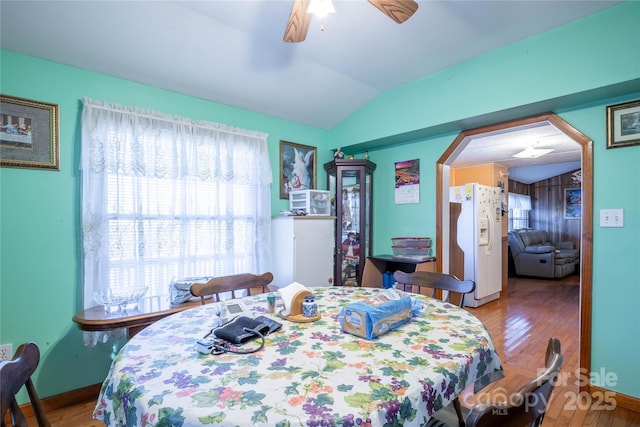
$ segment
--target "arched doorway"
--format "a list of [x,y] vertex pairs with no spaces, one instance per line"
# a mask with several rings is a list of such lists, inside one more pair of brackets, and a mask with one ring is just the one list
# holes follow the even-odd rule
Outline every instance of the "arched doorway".
[[[436,171],[436,200],[437,204],[436,223],[436,249],[437,271],[448,272],[449,226],[448,220],[449,206],[448,200],[449,190],[450,165],[464,148],[470,137],[534,124],[544,122],[548,122],[563,132],[581,146],[582,180],[581,254],[580,269],[580,320],[579,333],[580,337],[579,366],[582,372],[589,372],[591,368],[590,356],[591,340],[592,281],[593,231],[593,141],[575,128],[553,113],[546,113],[540,115],[465,131],[460,133],[437,162]],[[581,384],[579,389],[586,391],[588,384]]]

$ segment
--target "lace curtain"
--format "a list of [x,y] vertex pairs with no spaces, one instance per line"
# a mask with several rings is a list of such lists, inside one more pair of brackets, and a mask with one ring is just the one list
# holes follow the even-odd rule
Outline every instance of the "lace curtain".
[[532,208],[531,203],[531,198],[529,195],[525,195],[514,193],[509,193],[508,200],[509,212],[509,220],[508,227],[509,231],[522,228],[529,228],[529,213]]
[[119,292],[143,286],[148,288],[146,297],[169,295],[169,285],[173,279],[190,277],[224,275],[244,272],[261,273],[268,269],[270,241],[270,187],[272,176],[268,154],[267,134],[228,127],[220,124],[196,121],[145,110],[84,99],[82,118],[82,224],[84,259],[84,308],[95,306],[94,294],[108,289]]

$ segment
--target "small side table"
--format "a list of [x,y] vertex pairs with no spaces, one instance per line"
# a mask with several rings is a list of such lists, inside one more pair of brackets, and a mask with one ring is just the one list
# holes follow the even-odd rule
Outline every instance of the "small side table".
[[390,255],[369,256],[366,261],[362,277],[362,286],[373,287],[383,287],[383,272],[394,272],[399,270],[404,272],[425,271],[435,272],[436,264],[436,257],[431,257],[425,260],[415,260],[408,258],[403,258]]

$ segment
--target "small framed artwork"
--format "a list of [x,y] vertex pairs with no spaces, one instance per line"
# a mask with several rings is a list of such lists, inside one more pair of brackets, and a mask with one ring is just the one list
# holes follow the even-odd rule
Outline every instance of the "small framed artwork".
[[565,219],[581,219],[581,188],[573,188],[571,189],[564,189],[564,215]]
[[0,95],[0,166],[7,167],[59,170],[59,109],[57,104],[42,102],[5,95]]
[[288,199],[290,191],[316,189],[316,162],[317,148],[281,140],[280,143],[280,199]]
[[609,106],[607,106],[607,149],[640,144],[640,100]]

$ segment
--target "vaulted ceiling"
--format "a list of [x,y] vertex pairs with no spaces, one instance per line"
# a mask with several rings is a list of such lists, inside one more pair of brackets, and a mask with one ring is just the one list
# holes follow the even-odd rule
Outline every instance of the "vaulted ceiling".
[[398,25],[366,1],[334,1],[336,12],[323,19],[313,18],[306,40],[301,43],[285,43],[282,39],[293,0],[171,1],[23,1],[1,0],[0,5],[0,45],[4,49],[177,92],[323,129],[331,129],[355,111],[383,92],[477,56],[579,19],[615,5],[621,1],[453,1],[445,0],[419,1],[418,11],[405,23]]
[[366,1],[334,1],[336,12],[323,19],[313,18],[306,40],[301,43],[286,43],[282,40],[293,0],[169,1],[24,1],[2,0],[0,4],[1,27],[0,44],[5,49],[122,78],[320,128],[330,129],[382,92],[487,52],[579,19],[620,3],[616,1],[452,1],[448,0],[420,1],[418,11],[404,24],[397,24]]

